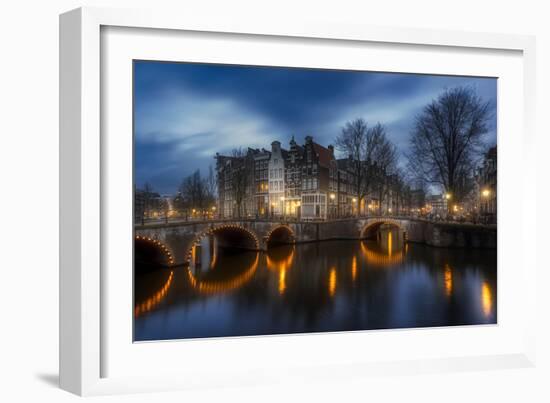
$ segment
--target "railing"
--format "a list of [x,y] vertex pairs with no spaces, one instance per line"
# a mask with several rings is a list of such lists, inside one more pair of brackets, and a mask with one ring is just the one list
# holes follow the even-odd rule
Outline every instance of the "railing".
[[135,223],[135,228],[140,228],[168,225],[168,226],[189,225],[207,223],[218,223],[239,221],[244,222],[290,223],[322,223],[346,221],[351,221],[359,219],[382,219],[407,220],[440,224],[471,225],[489,227],[496,227],[496,224],[486,223],[477,221],[477,222],[462,220],[457,220],[438,218],[429,218],[424,216],[412,215],[397,215],[387,214],[385,215],[365,215],[323,219],[308,219],[286,216],[262,217],[256,217],[252,216],[225,218],[213,217],[209,218],[195,217],[173,217],[163,218],[145,219]]

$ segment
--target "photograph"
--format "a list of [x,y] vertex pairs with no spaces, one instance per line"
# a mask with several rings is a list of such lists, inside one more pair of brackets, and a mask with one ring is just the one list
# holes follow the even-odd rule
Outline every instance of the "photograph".
[[301,334],[497,324],[497,77],[487,77],[276,66],[231,65],[134,59],[133,64],[133,313],[133,342],[207,338]]

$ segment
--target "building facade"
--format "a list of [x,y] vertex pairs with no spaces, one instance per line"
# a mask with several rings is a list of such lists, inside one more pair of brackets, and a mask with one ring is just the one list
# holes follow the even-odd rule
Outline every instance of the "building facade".
[[306,136],[303,144],[298,144],[292,136],[287,150],[277,141],[272,142],[270,150],[249,148],[246,153],[238,156],[225,156],[217,154],[218,211],[221,218],[249,217],[258,218],[274,218],[310,220],[321,220],[354,216],[360,212],[364,215],[382,213],[389,214],[398,213],[396,207],[403,205],[403,195],[392,190],[392,177],[387,176],[384,188],[376,188],[359,202],[356,179],[354,171],[355,164],[353,158],[336,159],[333,145],[325,147],[315,142],[312,136]]
[[477,188],[476,192],[478,199],[479,215],[480,220],[486,223],[496,223],[497,215],[497,151],[496,146],[489,149],[485,156],[481,166],[477,171],[475,176]]
[[282,149],[280,141],[275,141],[270,145],[272,146],[270,158],[268,164],[268,181],[269,197],[270,215],[271,217],[284,215],[285,201],[285,159],[287,152]]
[[268,218],[270,213],[269,190],[269,165],[271,153],[263,148],[262,150],[254,154],[254,213],[259,218]]

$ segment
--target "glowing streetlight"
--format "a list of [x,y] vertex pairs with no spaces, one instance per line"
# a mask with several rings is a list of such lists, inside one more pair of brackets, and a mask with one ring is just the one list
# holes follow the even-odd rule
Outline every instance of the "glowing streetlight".
[[452,196],[450,193],[446,193],[445,196],[446,199],[449,200],[453,197]]
[[335,194],[333,193],[330,194],[330,199],[333,200],[335,199]]
[[482,192],[482,196],[486,198],[490,196],[490,190],[488,189],[484,189]]

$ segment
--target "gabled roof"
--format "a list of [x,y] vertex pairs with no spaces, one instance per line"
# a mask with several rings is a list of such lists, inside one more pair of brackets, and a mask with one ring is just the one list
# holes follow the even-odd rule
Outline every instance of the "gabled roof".
[[313,142],[313,146],[315,151],[318,156],[319,162],[320,165],[326,167],[326,168],[330,168],[330,162],[332,158],[332,154],[329,149],[322,146],[317,143]]

